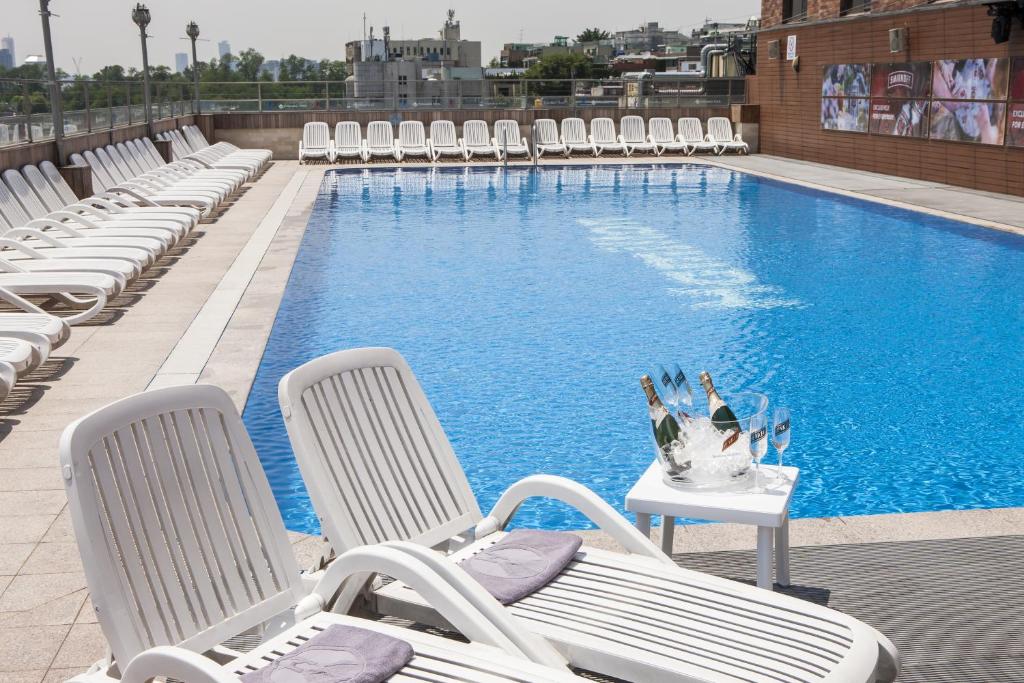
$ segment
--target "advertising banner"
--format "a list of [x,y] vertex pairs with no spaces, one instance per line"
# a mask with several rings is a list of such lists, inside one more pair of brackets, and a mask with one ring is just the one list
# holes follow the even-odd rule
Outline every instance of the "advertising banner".
[[994,101],[1005,100],[1007,96],[1007,76],[1009,68],[1009,60],[996,58],[984,59],[977,58],[960,60],[942,60],[934,62],[932,84],[932,97],[937,100],[981,100]]
[[932,66],[930,62],[911,62],[903,63],[877,64],[872,66],[871,98],[901,98],[922,100],[930,97]]
[[823,71],[822,92],[822,97],[869,97],[870,64],[840,64],[825,66]]
[[821,103],[821,125],[824,129],[841,131],[867,133],[869,126],[869,100],[860,98],[824,97]]
[[953,100],[935,100],[932,102],[929,137],[933,139],[999,145],[1003,145],[1007,110],[1007,104],[999,102],[965,102]]
[[1010,73],[1010,79],[1009,96],[1011,101],[1009,105],[1006,144],[1017,147],[1024,147],[1024,57],[1015,57],[1012,62]]
[[921,138],[928,137],[928,125],[929,103],[927,99],[917,99],[911,100],[891,98],[871,98],[870,132],[876,134]]

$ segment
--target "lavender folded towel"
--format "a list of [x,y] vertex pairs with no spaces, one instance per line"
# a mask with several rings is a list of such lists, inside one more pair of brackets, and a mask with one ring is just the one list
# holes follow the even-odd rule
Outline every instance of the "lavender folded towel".
[[403,668],[414,656],[413,648],[404,641],[366,629],[342,625],[332,625],[302,645],[263,668],[243,675],[240,679],[246,683],[380,683]]
[[505,605],[515,602],[544,586],[560,573],[572,559],[582,544],[582,538],[572,533],[535,530],[514,530],[497,543],[462,561],[461,566],[501,603]]

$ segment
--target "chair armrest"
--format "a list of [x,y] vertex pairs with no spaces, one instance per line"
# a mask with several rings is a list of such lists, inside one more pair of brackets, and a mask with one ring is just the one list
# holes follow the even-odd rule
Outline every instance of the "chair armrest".
[[23,237],[29,237],[37,239],[53,247],[66,247],[67,245],[50,235],[35,227],[19,227],[11,229],[4,233],[5,237],[9,239],[17,239]]
[[64,223],[48,218],[39,218],[30,221],[25,227],[43,230],[48,228],[72,237],[84,237],[85,235]]
[[22,242],[4,237],[0,239],[0,257],[3,256],[2,249],[11,249],[36,259],[46,259],[53,258],[29,245]]
[[147,683],[157,677],[172,678],[190,683],[238,683],[238,678],[227,672],[214,661],[198,653],[175,646],[156,646],[136,655],[125,668],[121,678],[121,683]]
[[733,141],[738,142],[743,142],[742,138],[740,133],[736,133],[733,137]]
[[407,542],[391,542],[377,545],[357,547],[344,553],[331,562],[311,593],[299,603],[295,611],[297,619],[302,619],[323,610],[338,593],[331,608],[334,612],[345,613],[350,609],[354,598],[372,575],[382,573],[401,581],[417,592],[444,618],[470,640],[490,645],[516,656],[525,656],[533,661],[564,666],[566,662],[544,640],[525,631],[484,588],[465,573],[460,567],[427,549]]
[[504,528],[524,501],[534,497],[552,498],[574,507],[620,544],[627,552],[648,557],[673,566],[672,560],[658,549],[651,541],[634,527],[605,501],[584,485],[566,478],[549,475],[533,475],[520,480],[505,491],[487,517],[478,524],[475,530],[477,539]]

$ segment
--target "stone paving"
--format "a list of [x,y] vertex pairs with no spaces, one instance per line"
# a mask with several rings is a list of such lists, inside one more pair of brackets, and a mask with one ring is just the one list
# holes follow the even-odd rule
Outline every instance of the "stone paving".
[[[61,430],[73,419],[108,402],[151,387],[199,381],[217,383],[229,391],[240,408],[245,402],[325,168],[278,161],[254,184],[249,186],[219,218],[196,229],[200,234],[116,302],[109,317],[75,328],[71,340],[4,403],[0,432],[0,683],[60,681],[80,672],[102,656],[106,646],[92,612],[67,514],[56,449]],[[1024,201],[1016,198],[757,155],[690,162],[710,163],[954,217],[1005,230],[1024,229]],[[794,546],[1007,535],[1022,528],[1024,508],[793,521],[791,533]],[[731,525],[677,526],[676,552],[740,551],[754,546],[752,529]],[[295,546],[301,565],[308,566],[319,549],[318,541],[295,535]],[[598,532],[586,532],[589,543],[609,544]],[[623,163],[623,159],[606,159],[598,163]]]

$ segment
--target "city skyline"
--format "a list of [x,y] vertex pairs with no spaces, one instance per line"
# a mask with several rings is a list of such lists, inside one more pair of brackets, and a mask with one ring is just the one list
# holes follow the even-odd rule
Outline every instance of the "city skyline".
[[[497,56],[505,42],[549,42],[557,35],[575,36],[587,27],[599,27],[612,32],[633,28],[647,21],[659,21],[663,27],[689,32],[703,24],[705,17],[721,21],[740,21],[760,13],[758,0],[692,0],[684,5],[666,0],[650,0],[641,15],[628,6],[577,1],[555,5],[537,0],[523,0],[518,6],[519,26],[510,23],[504,14],[499,21],[491,8],[477,3],[425,3],[414,0],[394,0],[385,12],[370,3],[348,4],[343,8],[328,0],[307,0],[299,13],[291,6],[268,0],[227,0],[217,3],[203,3],[196,0],[149,1],[153,19],[148,29],[150,64],[175,68],[175,53],[191,51],[183,29],[193,19],[202,29],[197,49],[201,62],[218,56],[218,42],[228,42],[238,51],[253,47],[270,60],[293,54],[313,59],[344,59],[344,43],[363,36],[363,12],[378,36],[383,25],[390,25],[393,39],[411,39],[437,36],[447,9],[453,6],[463,27],[463,37],[483,42],[484,63]],[[91,74],[110,64],[141,68],[138,30],[130,19],[130,5],[117,0],[92,0],[88,10],[66,0],[54,0],[50,8],[57,14],[51,22],[57,67],[75,74],[75,60],[80,60],[81,74]],[[24,0],[13,0],[5,10],[5,31],[16,39],[21,54],[44,53],[37,4]]]

